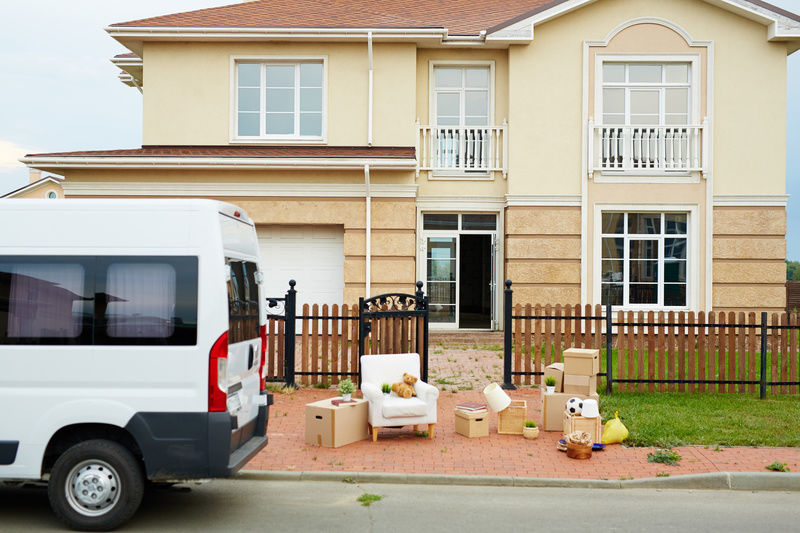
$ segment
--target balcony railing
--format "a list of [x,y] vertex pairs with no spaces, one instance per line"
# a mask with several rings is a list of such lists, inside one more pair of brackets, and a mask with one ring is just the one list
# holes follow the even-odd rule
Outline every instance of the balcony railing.
[[507,143],[507,125],[505,121],[502,126],[441,126],[421,125],[417,122],[418,134],[417,147],[418,171],[432,171],[434,175],[467,177],[474,176],[486,176],[493,172],[502,172],[504,179],[507,175],[508,148]]
[[627,172],[653,174],[687,173],[697,171],[704,172],[706,167],[707,137],[708,128],[706,121],[701,125],[673,125],[643,126],[619,125],[595,125],[590,119],[589,123],[588,162],[589,178],[596,172]]

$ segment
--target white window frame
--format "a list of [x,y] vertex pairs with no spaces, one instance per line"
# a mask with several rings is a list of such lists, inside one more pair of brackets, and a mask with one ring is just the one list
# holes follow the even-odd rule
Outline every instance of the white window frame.
[[[594,208],[594,219],[593,298],[595,304],[600,304],[602,300],[602,214],[607,212],[642,213],[687,213],[687,257],[686,306],[665,306],[654,304],[631,304],[611,307],[615,311],[682,311],[699,310],[699,275],[700,265],[699,242],[699,206],[695,204],[603,204],[597,203]],[[663,226],[661,235],[653,235],[651,240],[659,240],[659,272],[663,272]],[[663,277],[659,282],[659,300],[663,302]],[[626,256],[629,239],[627,234],[625,238]],[[634,239],[647,239],[644,235],[637,235]],[[628,272],[628,264],[624,261],[624,272]],[[627,285],[630,280],[622,282]],[[624,275],[625,280],[630,276]]]
[[[428,122],[432,126],[437,126],[436,97],[435,68],[439,67],[460,68],[489,68],[488,99],[488,126],[495,126],[495,60],[430,60],[428,76],[429,84],[428,92],[429,108]],[[431,172],[428,179],[432,181],[439,180],[445,181],[452,180],[483,181],[494,181],[494,172],[483,173],[470,173],[466,174],[453,170],[444,172]],[[461,107],[463,112],[465,98],[462,98]]]
[[[272,56],[232,55],[230,62],[230,132],[229,143],[286,144],[327,144],[328,77],[328,55],[300,56]],[[295,134],[289,135],[280,135],[238,136],[238,70],[236,66],[240,63],[255,63],[263,65],[297,65],[305,63],[321,63],[323,68],[322,77],[322,99],[321,136],[300,136],[299,131],[299,114],[295,111]],[[299,75],[299,68],[297,68],[295,86],[295,105],[299,107],[299,83],[297,79]],[[265,95],[263,87],[259,94],[261,102],[259,116],[263,119]],[[262,68],[262,86],[265,69]]]
[[[616,63],[636,63],[651,64],[682,63],[689,64],[689,82],[688,125],[699,125],[704,121],[700,115],[702,87],[701,56],[695,53],[657,54],[642,53],[638,54],[597,53],[595,57],[594,74],[594,111],[592,116],[595,125],[603,125],[603,64],[607,62]],[[651,171],[637,169],[628,172],[620,170],[608,170],[594,173],[593,181],[597,183],[699,183],[700,176],[698,172],[668,171]],[[626,90],[626,124],[629,120],[629,104]],[[663,101],[660,101],[659,115],[663,115]],[[642,84],[642,87],[655,87],[650,84]],[[707,76],[706,84],[711,83],[710,77]],[[704,151],[712,148],[703,146]],[[628,88],[633,85],[625,84]]]

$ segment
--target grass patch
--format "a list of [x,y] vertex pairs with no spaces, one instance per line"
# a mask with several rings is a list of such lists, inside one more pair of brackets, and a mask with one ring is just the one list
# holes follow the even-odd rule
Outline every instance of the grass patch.
[[774,396],[761,401],[757,396],[741,394],[689,393],[615,393],[611,396],[600,396],[601,411],[610,418],[616,410],[630,433],[626,441],[627,445],[667,448],[684,445],[800,447],[800,434],[797,430],[797,421],[800,417],[800,403],[795,396]]
[[783,463],[776,461],[773,462],[765,467],[767,470],[779,472],[791,472],[787,465],[787,463]]
[[415,434],[416,437],[422,437],[427,438],[429,435],[428,431],[416,431]]
[[648,462],[666,464],[672,466],[677,466],[682,457],[675,451],[668,449],[659,449],[654,452],[648,454]]
[[369,506],[373,503],[382,500],[382,496],[376,494],[364,493],[356,501],[360,502],[362,506]]
[[455,385],[455,382],[448,381],[447,379],[443,378],[439,378],[435,380],[436,383],[440,385]]

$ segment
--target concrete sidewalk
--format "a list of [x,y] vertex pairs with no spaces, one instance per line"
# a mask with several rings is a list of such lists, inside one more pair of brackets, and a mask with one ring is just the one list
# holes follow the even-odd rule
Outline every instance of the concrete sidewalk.
[[[490,414],[490,436],[482,438],[470,439],[455,433],[453,410],[456,404],[465,401],[484,402],[481,391],[443,391],[439,398],[439,419],[433,440],[415,436],[412,427],[380,430],[378,442],[366,440],[335,449],[306,445],[304,441],[304,407],[307,403],[336,396],[336,391],[305,388],[291,394],[275,394],[275,403],[271,408],[268,429],[269,445],[244,468],[249,471],[285,472],[292,478],[314,472],[334,472],[345,477],[366,473],[397,474],[394,481],[421,482],[460,483],[457,476],[480,476],[495,480],[494,484],[538,483],[533,479],[575,483],[579,480],[603,480],[619,487],[621,481],[650,479],[666,486],[675,486],[682,483],[674,477],[701,474],[725,474],[718,476],[693,476],[684,480],[706,479],[695,483],[712,483],[711,487],[699,486],[695,488],[749,487],[743,480],[763,479],[757,483],[775,485],[774,490],[797,490],[788,487],[800,485],[795,475],[769,472],[764,467],[775,461],[786,463],[791,472],[800,472],[800,449],[792,448],[711,447],[693,446],[674,448],[683,457],[678,466],[670,466],[646,461],[651,448],[627,448],[621,445],[609,445],[603,452],[595,452],[590,460],[572,460],[555,448],[561,432],[540,432],[539,439],[527,440],[521,436],[496,434],[496,414]],[[541,392],[535,389],[520,389],[511,393],[512,398],[527,400],[528,416],[541,424]],[[735,476],[738,471],[764,474],[757,476]]]

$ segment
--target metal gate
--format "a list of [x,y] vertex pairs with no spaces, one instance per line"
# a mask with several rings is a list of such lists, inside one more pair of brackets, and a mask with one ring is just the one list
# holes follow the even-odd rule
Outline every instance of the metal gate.
[[[429,302],[422,290],[422,282],[417,282],[417,292],[413,294],[392,293],[359,300],[358,309],[353,309],[352,315],[320,314],[297,314],[297,294],[295,281],[291,280],[285,297],[266,297],[268,322],[265,328],[265,356],[267,360],[267,381],[284,382],[288,385],[295,385],[296,376],[311,376],[312,383],[317,383],[318,377],[354,377],[360,374],[360,356],[366,354],[417,352],[421,356],[421,378],[426,382],[428,374],[428,358]],[[341,328],[351,329],[346,324],[353,324],[352,339],[352,361],[347,370],[337,371],[306,364],[308,356],[319,357],[320,353],[316,352],[318,340],[322,342],[322,355],[326,354],[324,345],[333,337],[333,350],[341,350],[344,358],[348,343],[347,336],[342,329],[342,336],[328,335],[325,328],[321,338],[313,330],[310,334],[304,329],[308,322],[318,320],[341,324]],[[300,355],[301,370],[296,369],[298,333],[296,321],[304,322]],[[310,354],[305,351],[309,340],[312,347]],[[357,356],[354,350],[357,336]]]
[[429,302],[422,290],[423,283],[419,280],[416,284],[417,290],[415,294],[389,293],[365,299],[359,298],[359,362],[361,355],[369,354],[417,352],[421,359],[421,380],[428,381],[428,342],[429,320]]

